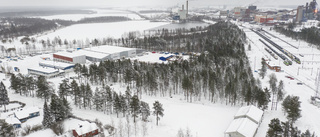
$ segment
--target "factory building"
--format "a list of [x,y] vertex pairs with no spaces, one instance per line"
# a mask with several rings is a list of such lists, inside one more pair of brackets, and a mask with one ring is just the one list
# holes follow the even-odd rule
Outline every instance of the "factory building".
[[53,56],[53,60],[56,61],[62,62],[75,64],[78,63],[82,64],[86,62],[86,58],[84,54],[82,54],[75,52],[57,52],[59,53],[54,53]]
[[[103,45],[105,46],[101,46],[89,48],[83,49],[84,52],[90,52],[95,54],[99,54],[102,55],[98,57],[94,57],[97,55],[85,54],[87,57],[87,59],[91,61],[97,59],[102,59],[102,61],[107,60],[107,59],[114,60],[123,58],[134,57],[136,56],[137,49],[133,48],[129,48],[113,46],[109,46]],[[88,56],[91,56],[91,58],[88,58]]]
[[296,18],[296,22],[300,22],[304,20],[303,19],[305,18],[305,8],[302,6],[298,6],[297,11]]

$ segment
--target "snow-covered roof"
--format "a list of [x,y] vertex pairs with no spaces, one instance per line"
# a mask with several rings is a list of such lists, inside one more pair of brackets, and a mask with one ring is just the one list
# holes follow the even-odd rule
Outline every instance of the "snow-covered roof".
[[28,68],[28,70],[39,71],[39,72],[50,73],[54,73],[59,72],[59,71],[53,68],[48,68],[38,67],[34,67],[32,68]]
[[26,108],[19,111],[15,112],[15,116],[19,119],[28,118],[29,116],[29,114],[37,112],[39,112],[39,108],[37,107],[29,107],[31,108]]
[[238,118],[247,117],[253,120],[254,122],[259,123],[262,117],[263,113],[263,111],[256,107],[252,105],[249,106],[241,107],[238,111],[234,117],[236,118],[234,119]]
[[17,124],[21,124],[21,123],[17,118],[13,117],[8,117],[10,118],[6,118],[5,121],[7,123],[12,125]]
[[100,46],[88,48],[84,49],[87,50],[97,52],[111,54],[117,53],[125,51],[133,50],[137,50],[133,48],[128,48],[115,46],[111,46],[103,45],[104,46]]
[[104,58],[110,55],[111,54],[98,52],[85,50],[80,50],[76,52],[80,53],[78,54],[83,54],[87,56],[87,57],[91,57],[95,58],[100,59]]
[[254,136],[256,131],[258,127],[258,124],[254,122],[247,118],[237,118],[239,119],[234,119],[231,123],[228,128],[225,132],[227,134],[238,133],[246,137],[252,137]]
[[79,126],[75,129],[74,129],[77,133],[78,135],[82,135],[87,133],[90,132],[94,131],[94,130],[98,129],[97,125],[94,123],[90,123],[86,121],[83,121],[78,124]]
[[50,61],[41,61],[40,60],[39,65],[43,65],[51,67],[62,68],[71,67],[69,66],[74,66],[74,64],[72,64],[61,62],[52,61],[48,60]]
[[85,56],[85,55],[79,52],[75,51],[76,52],[58,52],[53,54],[66,57],[72,58],[80,56]]

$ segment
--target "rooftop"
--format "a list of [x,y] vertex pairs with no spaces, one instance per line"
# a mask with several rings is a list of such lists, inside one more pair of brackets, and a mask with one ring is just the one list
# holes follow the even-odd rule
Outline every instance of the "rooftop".
[[34,67],[32,68],[28,68],[28,70],[41,71],[39,72],[50,73],[55,73],[60,71],[53,68],[49,68],[39,67]]
[[89,57],[92,57],[100,59],[105,58],[105,57],[110,55],[111,54],[97,52],[85,50],[80,50],[75,52],[78,52],[79,54],[83,54]]
[[5,121],[7,123],[12,125],[15,124],[21,124],[21,123],[17,118],[13,117],[8,117],[10,118],[6,118]]
[[72,52],[58,52],[53,54],[58,55],[71,58],[80,56],[84,56],[85,55],[76,51]]
[[132,50],[137,50],[134,48],[128,48],[115,46],[111,46],[103,45],[104,46],[100,46],[88,48],[84,49],[87,50],[97,52],[111,54],[125,51]]
[[263,111],[256,107],[252,105],[249,106],[241,107],[238,111],[234,117],[236,118],[243,117],[247,117],[252,119],[253,120],[255,121],[253,122],[259,123],[260,119],[261,120],[263,113]]
[[252,137],[254,136],[258,126],[259,125],[247,118],[237,118],[239,119],[234,119],[231,123],[228,128],[228,129],[224,132],[228,134],[233,133],[238,133],[246,137]]
[[22,109],[19,111],[15,112],[15,116],[19,119],[21,119],[29,117],[29,114],[32,113],[39,112],[39,108],[37,107],[29,107],[31,108],[26,108]]
[[74,66],[74,64],[71,64],[62,62],[50,61],[51,60],[47,61],[48,60],[44,61],[40,61],[39,64],[41,64],[53,66],[57,66],[65,68],[66,67]]
[[78,124],[79,126],[75,129],[74,129],[77,133],[78,135],[82,135],[84,134],[95,130],[98,129],[97,125],[94,123],[90,123],[87,121],[83,121]]

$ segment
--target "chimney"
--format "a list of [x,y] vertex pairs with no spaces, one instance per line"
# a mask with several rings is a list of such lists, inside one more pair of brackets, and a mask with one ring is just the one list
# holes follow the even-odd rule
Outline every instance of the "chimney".
[[188,17],[188,0],[186,2],[186,17]]

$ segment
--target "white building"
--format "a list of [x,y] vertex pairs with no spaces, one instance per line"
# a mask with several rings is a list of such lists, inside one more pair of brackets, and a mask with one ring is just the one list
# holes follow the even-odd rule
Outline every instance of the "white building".
[[[82,53],[83,54],[85,54],[87,59],[94,62],[98,62],[96,60],[100,61],[101,59],[102,61],[109,60],[114,60],[124,58],[135,57],[137,54],[137,49],[133,48],[128,48],[115,46],[111,46],[103,45],[104,46],[100,46],[88,48],[81,50],[78,51]],[[141,50],[138,51],[141,52]]]
[[233,120],[225,132],[225,136],[228,137],[254,137],[262,119],[263,113],[263,111],[252,105],[250,106],[241,107],[235,115]]
[[66,63],[62,62],[48,61],[41,61],[40,63],[39,61],[39,66],[44,67],[55,68],[53,69],[63,70],[65,72],[72,71],[75,65],[73,64]]
[[247,118],[237,118],[239,119],[234,119],[231,123],[228,128],[225,132],[225,133],[227,136],[228,137],[254,137],[254,136],[256,133],[257,127],[258,129],[258,124],[257,124],[249,119]]
[[53,60],[56,61],[68,63],[70,63],[74,64],[79,63],[81,64],[86,63],[86,56],[83,54],[79,53],[75,51],[76,52],[62,52],[54,53],[53,56]]
[[36,67],[34,68],[28,68],[28,74],[33,75],[43,76],[47,78],[55,77],[59,75],[60,73],[61,72],[57,69],[51,68]]
[[263,111],[256,107],[252,105],[249,106],[241,107],[238,111],[234,117],[234,119],[241,118],[248,118],[254,122],[258,124],[260,123],[263,115]]

